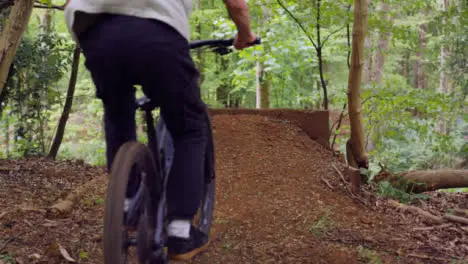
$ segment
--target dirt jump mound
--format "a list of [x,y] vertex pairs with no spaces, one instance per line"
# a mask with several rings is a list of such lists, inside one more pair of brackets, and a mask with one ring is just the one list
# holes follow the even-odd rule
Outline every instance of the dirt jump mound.
[[[461,261],[468,251],[465,229],[455,225],[448,226],[454,229],[452,238],[459,238],[443,244],[440,240],[428,243],[428,236],[439,229],[418,230],[419,237],[414,235],[414,224],[411,218],[402,218],[396,209],[383,205],[385,201],[376,198],[366,199],[351,194],[349,188],[340,175],[346,171],[345,164],[339,161],[319,138],[326,138],[328,131],[317,133],[304,124],[276,114],[218,113],[212,115],[213,131],[215,139],[217,182],[214,226],[210,249],[195,259],[194,263],[224,264],[253,263],[429,263],[449,263],[453,260]],[[57,214],[48,214],[49,208],[57,201],[32,199],[36,191],[47,195],[62,187],[47,184],[41,168],[21,172],[36,177],[36,185],[30,186],[34,191],[17,192],[15,196],[2,195],[2,207],[0,213],[0,257],[12,259],[18,263],[68,263],[70,259],[80,263],[102,263],[102,235],[103,199],[108,185],[102,169],[85,168],[84,174],[94,173],[96,181],[92,188],[76,199],[77,203],[69,213]],[[75,168],[82,166],[75,163],[66,163],[75,176],[60,175],[63,179],[73,185],[82,185],[83,181]],[[16,188],[11,181],[6,185],[0,181],[1,193],[9,193]],[[13,210],[18,204],[39,210],[34,212]],[[21,161],[10,161],[1,166],[11,166]],[[54,200],[67,197],[65,193],[59,197],[54,196]],[[450,246],[450,242],[456,243],[457,251]],[[53,166],[65,166],[60,161]],[[0,177],[4,177],[5,172],[0,170]],[[468,198],[462,195],[457,201]]]

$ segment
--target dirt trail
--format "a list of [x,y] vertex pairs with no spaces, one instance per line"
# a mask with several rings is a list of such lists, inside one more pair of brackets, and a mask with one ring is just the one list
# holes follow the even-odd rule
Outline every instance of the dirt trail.
[[[302,131],[290,123],[258,116],[234,116],[216,115],[213,120],[217,159],[217,197],[212,244],[209,251],[197,258],[194,263],[224,264],[235,263],[451,263],[451,259],[468,257],[468,242],[460,226],[451,225],[452,231],[442,230],[414,231],[415,225],[421,226],[419,219],[410,215],[404,215],[385,205],[385,200],[373,196],[352,198],[332,164],[344,173],[344,165],[334,158],[331,152],[312,140]],[[62,162],[56,163],[40,160],[22,160],[18,161],[0,161],[0,263],[9,263],[8,258],[20,263],[68,263],[57,249],[57,242],[79,263],[102,263],[102,235],[103,199],[105,195],[107,181],[103,169],[87,166],[80,163]],[[71,213],[61,218],[53,218],[43,210],[61,196],[94,177],[98,179],[98,183],[86,193]],[[424,203],[434,211],[466,205],[468,194],[431,194],[433,199]]]

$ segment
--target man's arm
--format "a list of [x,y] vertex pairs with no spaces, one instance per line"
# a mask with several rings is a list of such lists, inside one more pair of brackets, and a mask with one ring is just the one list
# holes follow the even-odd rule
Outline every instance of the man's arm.
[[238,34],[235,41],[234,46],[238,49],[242,49],[248,47],[250,43],[252,43],[256,38],[252,31],[251,31],[249,10],[245,0],[224,0],[224,2],[228,11],[229,15],[238,29]]

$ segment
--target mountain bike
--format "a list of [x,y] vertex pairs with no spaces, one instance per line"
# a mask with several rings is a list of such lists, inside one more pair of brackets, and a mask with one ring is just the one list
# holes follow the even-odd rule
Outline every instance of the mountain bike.
[[[149,98],[144,96],[136,100],[135,107],[144,112],[148,143],[146,144],[136,141],[127,142],[121,146],[117,153],[111,168],[105,205],[104,224],[104,264],[122,264],[128,262],[128,252],[131,248],[135,248],[138,261],[143,264],[159,264],[168,263],[168,255],[165,246],[167,238],[166,228],[168,224],[166,218],[166,188],[174,150],[171,136],[165,125],[163,118],[159,116],[156,126],[152,111],[158,108]],[[204,111],[209,129],[209,138],[206,153],[203,198],[194,225],[209,236],[212,223],[215,198],[215,166],[214,143],[208,111]],[[231,52],[234,39],[223,39],[219,40],[203,40],[190,42],[190,49],[206,47],[217,54],[224,55]],[[125,197],[130,188],[134,194],[130,200]],[[252,45],[261,44],[259,38]],[[137,227],[129,230],[129,226]]]

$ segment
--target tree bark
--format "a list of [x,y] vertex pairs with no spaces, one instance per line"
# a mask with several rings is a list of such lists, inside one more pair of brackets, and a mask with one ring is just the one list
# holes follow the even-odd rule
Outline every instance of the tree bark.
[[348,143],[350,147],[352,155],[347,156],[354,160],[348,160],[348,164],[356,164],[359,168],[363,167],[368,168],[369,163],[367,154],[365,149],[364,132],[361,110],[360,89],[362,76],[363,56],[365,33],[367,29],[367,14],[368,6],[366,0],[355,0],[354,5],[354,20],[352,44],[352,49],[351,68],[349,72],[348,83],[348,105],[351,128],[351,137]]
[[66,100],[58,125],[56,135],[55,137],[48,155],[48,158],[55,159],[57,155],[64,135],[66,124],[67,123],[72,106],[73,102],[75,88],[78,74],[80,55],[81,51],[79,45],[76,45],[73,56],[72,68],[67,94]]
[[[256,108],[266,109],[270,107],[270,88],[269,75],[264,69],[264,63],[262,57],[257,61],[256,70]],[[262,5],[262,20],[259,27],[259,35],[262,35],[261,32],[264,31],[263,29],[271,16],[271,11],[266,7]],[[264,54],[268,54],[268,45],[264,43]]]
[[325,43],[322,43],[321,34],[321,0],[315,0],[316,8],[316,29],[317,43],[316,52],[318,60],[319,74],[320,80],[322,87],[324,96],[323,99],[323,108],[328,111],[328,107],[329,101],[328,103],[327,82],[325,81],[324,74],[324,64],[322,50],[322,45]]
[[34,3],[34,0],[17,0],[11,9],[7,24],[4,29],[0,38],[0,94],[5,86],[9,71],[17,50],[22,39],[23,34],[26,30],[32,11]]
[[383,1],[381,6],[382,20],[386,21],[385,25],[389,25],[379,32],[378,47],[374,55],[373,64],[374,66],[372,70],[373,71],[372,76],[372,81],[378,84],[381,82],[382,76],[384,70],[385,58],[385,53],[387,52],[389,39],[391,38],[391,26],[393,23],[393,18],[389,18],[388,15],[390,9],[390,5],[384,1]]
[[425,50],[427,43],[427,32],[428,28],[426,23],[424,23],[419,26],[418,35],[419,49],[416,55],[417,57],[414,63],[413,70],[413,85],[415,88],[426,89],[427,87],[427,77],[425,73],[424,61],[425,55]]
[[373,63],[373,59],[372,61],[373,55],[373,45],[372,34],[370,31],[368,35],[365,39],[364,44],[365,49],[363,69],[363,82],[367,84],[371,82],[372,81]]
[[[197,55],[197,61],[198,59],[197,67],[200,74],[199,79],[199,85],[200,87],[203,83],[205,78],[204,73],[204,60],[203,56],[202,49],[197,49],[196,53]],[[198,20],[196,26],[196,31],[198,34],[198,39],[202,39],[202,35],[201,24],[200,20]],[[196,3],[195,8],[196,6],[196,10],[201,11],[202,6],[202,2],[201,0],[197,0]]]
[[[372,78],[372,74],[373,60],[372,61],[373,55],[373,36],[372,32],[368,32],[368,33],[364,40],[364,54],[363,75],[362,80],[363,78],[363,82],[367,84],[371,82]],[[369,4],[373,1],[372,0],[368,0],[368,4]]]
[[[451,91],[449,86],[447,73],[445,69],[445,64],[446,58],[449,54],[449,48],[442,43],[440,50],[440,70],[439,91],[440,93],[447,94]],[[448,134],[450,129],[449,127],[449,123],[444,117],[444,115],[440,115],[436,129],[438,133],[443,134]],[[449,0],[442,0],[442,11],[445,13],[449,4]],[[442,20],[442,23],[445,27],[446,21],[445,16]]]
[[264,70],[263,62],[259,61],[257,61],[256,74],[256,108],[260,109],[264,109],[269,108],[270,103],[269,100],[269,84],[268,75]]
[[394,187],[400,188],[405,187],[407,192],[418,193],[439,190],[439,189],[456,188],[468,188],[468,170],[452,170],[448,169],[446,170],[438,170],[416,171],[407,172],[397,175],[393,175],[386,173],[377,176],[373,179],[377,182],[385,180],[389,181]]

